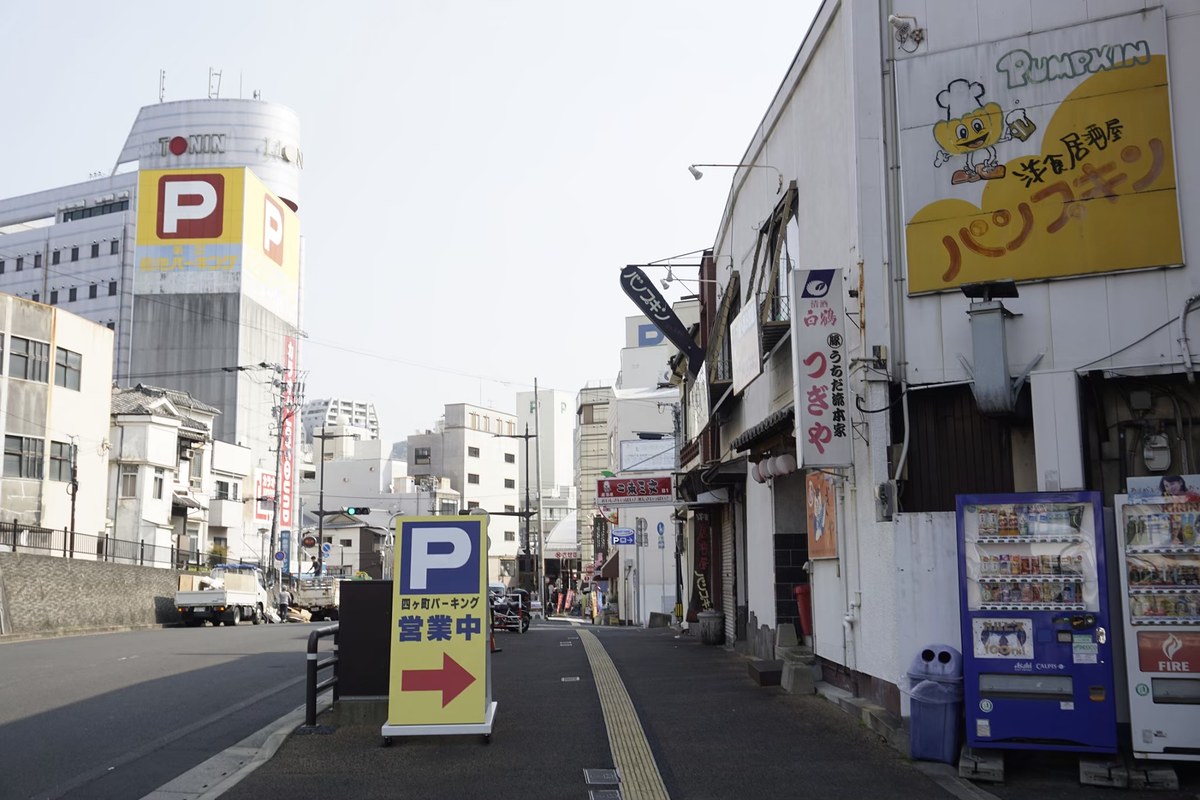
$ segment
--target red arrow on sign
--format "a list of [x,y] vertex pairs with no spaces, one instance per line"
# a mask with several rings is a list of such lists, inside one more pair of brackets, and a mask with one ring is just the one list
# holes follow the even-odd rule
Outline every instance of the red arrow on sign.
[[442,691],[442,706],[444,707],[474,682],[476,678],[447,654],[443,653],[443,665],[442,669],[420,670],[403,670],[401,686],[402,691]]

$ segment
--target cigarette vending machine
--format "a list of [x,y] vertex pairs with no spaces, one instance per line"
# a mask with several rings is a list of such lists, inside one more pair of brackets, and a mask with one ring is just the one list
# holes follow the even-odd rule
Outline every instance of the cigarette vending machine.
[[1114,498],[1120,548],[1118,548],[1133,753],[1136,758],[1200,761],[1200,504],[1195,497],[1154,497],[1131,499],[1120,494]]
[[1090,492],[1041,493],[958,496],[957,509],[965,718],[968,745],[975,748],[1040,749],[1108,753],[1117,751],[1116,705],[1114,696],[1113,657],[1104,560],[1101,494]]

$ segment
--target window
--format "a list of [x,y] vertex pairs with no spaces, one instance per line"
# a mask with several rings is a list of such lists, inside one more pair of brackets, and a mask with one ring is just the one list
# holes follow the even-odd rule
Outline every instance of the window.
[[49,378],[49,347],[47,343],[34,341],[18,337],[10,337],[10,345],[9,376],[15,378],[47,383]]
[[114,280],[110,280],[108,287],[108,296],[117,296],[117,282]]
[[98,292],[98,288],[96,284],[89,285],[89,291],[88,295],[89,299],[96,299]]
[[71,248],[70,259],[71,262],[77,262],[79,259],[79,250],[78,246],[74,246]]
[[106,323],[106,327],[110,330],[115,330],[115,322],[114,322],[110,320]]
[[73,209],[63,213],[63,222],[95,217],[128,210],[129,206],[129,199],[124,199],[100,204],[89,207]]
[[1,259],[0,260],[0,274],[4,274],[5,270],[5,260]]
[[467,506],[468,510],[471,510],[479,508],[479,503],[475,501],[468,501]]
[[416,447],[414,450],[414,465],[427,465],[431,464],[431,448],[427,447]]
[[61,255],[59,250],[53,250],[51,256],[51,261],[52,265],[56,265],[60,264]]
[[5,477],[39,479],[43,478],[43,466],[44,444],[41,439],[28,437],[5,435],[3,473]]
[[33,302],[40,302],[40,297],[41,299],[40,293],[36,291],[32,293],[31,298]]
[[235,481],[224,479],[219,479],[215,481],[216,490],[214,499],[220,500],[239,501],[239,484]]
[[110,243],[110,255],[115,255],[119,253],[119,239],[113,239]]
[[33,265],[34,269],[42,267],[42,254],[39,253],[34,255],[34,260]]
[[56,348],[56,354],[55,385],[79,391],[81,382],[81,354],[62,348]]
[[505,488],[511,489],[516,488],[514,479],[505,479],[504,484]]
[[515,532],[507,531],[503,534],[506,542],[511,542],[515,541]]
[[72,286],[69,290],[68,302],[75,302],[77,299],[77,288]]
[[165,482],[165,469],[157,466],[154,471],[153,486],[153,498],[162,500]]
[[481,482],[478,474],[468,473],[467,480],[468,484],[473,484],[477,485]]
[[353,546],[353,539],[339,539],[339,545],[344,548]]
[[53,289],[50,291],[49,302],[52,305],[56,305],[58,302],[58,289]]
[[473,429],[479,429],[479,415],[475,412],[469,412],[470,427]]
[[504,453],[504,459],[505,463],[509,463],[510,464],[515,463],[515,454],[509,453]]
[[49,472],[48,479],[54,481],[69,482],[71,478],[71,444],[63,442],[52,442],[50,451]]
[[23,267],[24,257],[17,257],[15,261],[15,271],[22,271]]
[[458,514],[458,508],[455,501],[449,500],[440,501],[439,513],[444,516],[452,516]]
[[91,248],[90,257],[95,258],[99,256],[99,242],[92,242]]
[[203,463],[204,452],[199,449],[192,450],[191,469],[189,479],[189,487],[194,490],[202,489]]
[[468,447],[467,453],[468,457],[476,458],[480,457],[480,449],[477,447]]
[[505,505],[504,510],[509,513],[515,513],[516,509],[515,506],[509,505]]
[[138,469],[136,465],[120,464],[119,481],[119,496],[132,498],[137,496],[137,485]]

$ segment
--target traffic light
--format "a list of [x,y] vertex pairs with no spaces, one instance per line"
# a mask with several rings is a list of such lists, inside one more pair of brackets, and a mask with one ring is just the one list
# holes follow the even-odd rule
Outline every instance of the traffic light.
[[371,509],[367,507],[355,506],[344,507],[342,512],[348,515],[365,515],[371,513]]

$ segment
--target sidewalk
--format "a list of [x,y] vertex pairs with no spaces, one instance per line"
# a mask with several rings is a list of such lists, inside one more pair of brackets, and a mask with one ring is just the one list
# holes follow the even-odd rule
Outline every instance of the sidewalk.
[[[1072,760],[1029,753],[1010,758],[1005,786],[976,785],[960,779],[952,766],[910,761],[836,704],[820,696],[791,696],[778,687],[758,687],[749,677],[746,658],[671,630],[583,626],[599,640],[624,684],[667,790],[675,799],[745,797],[898,798],[986,800],[990,798],[1120,798],[1124,800],[1182,800],[1196,797],[1200,777],[1191,764],[1179,769],[1183,791],[1126,791],[1080,786]],[[485,745],[478,736],[404,737],[383,748],[378,722],[341,721],[327,712],[318,720],[328,734],[287,736],[274,755],[243,754],[243,764],[261,763],[252,771],[234,767],[243,777],[218,796],[231,800],[338,798],[533,796],[539,798],[588,798],[589,792],[617,787],[585,784],[585,770],[614,770],[609,734],[576,620],[538,620],[527,634],[497,634],[497,645],[504,650],[492,658],[493,697],[499,704],[492,741]],[[234,783],[232,774],[219,782]]]

